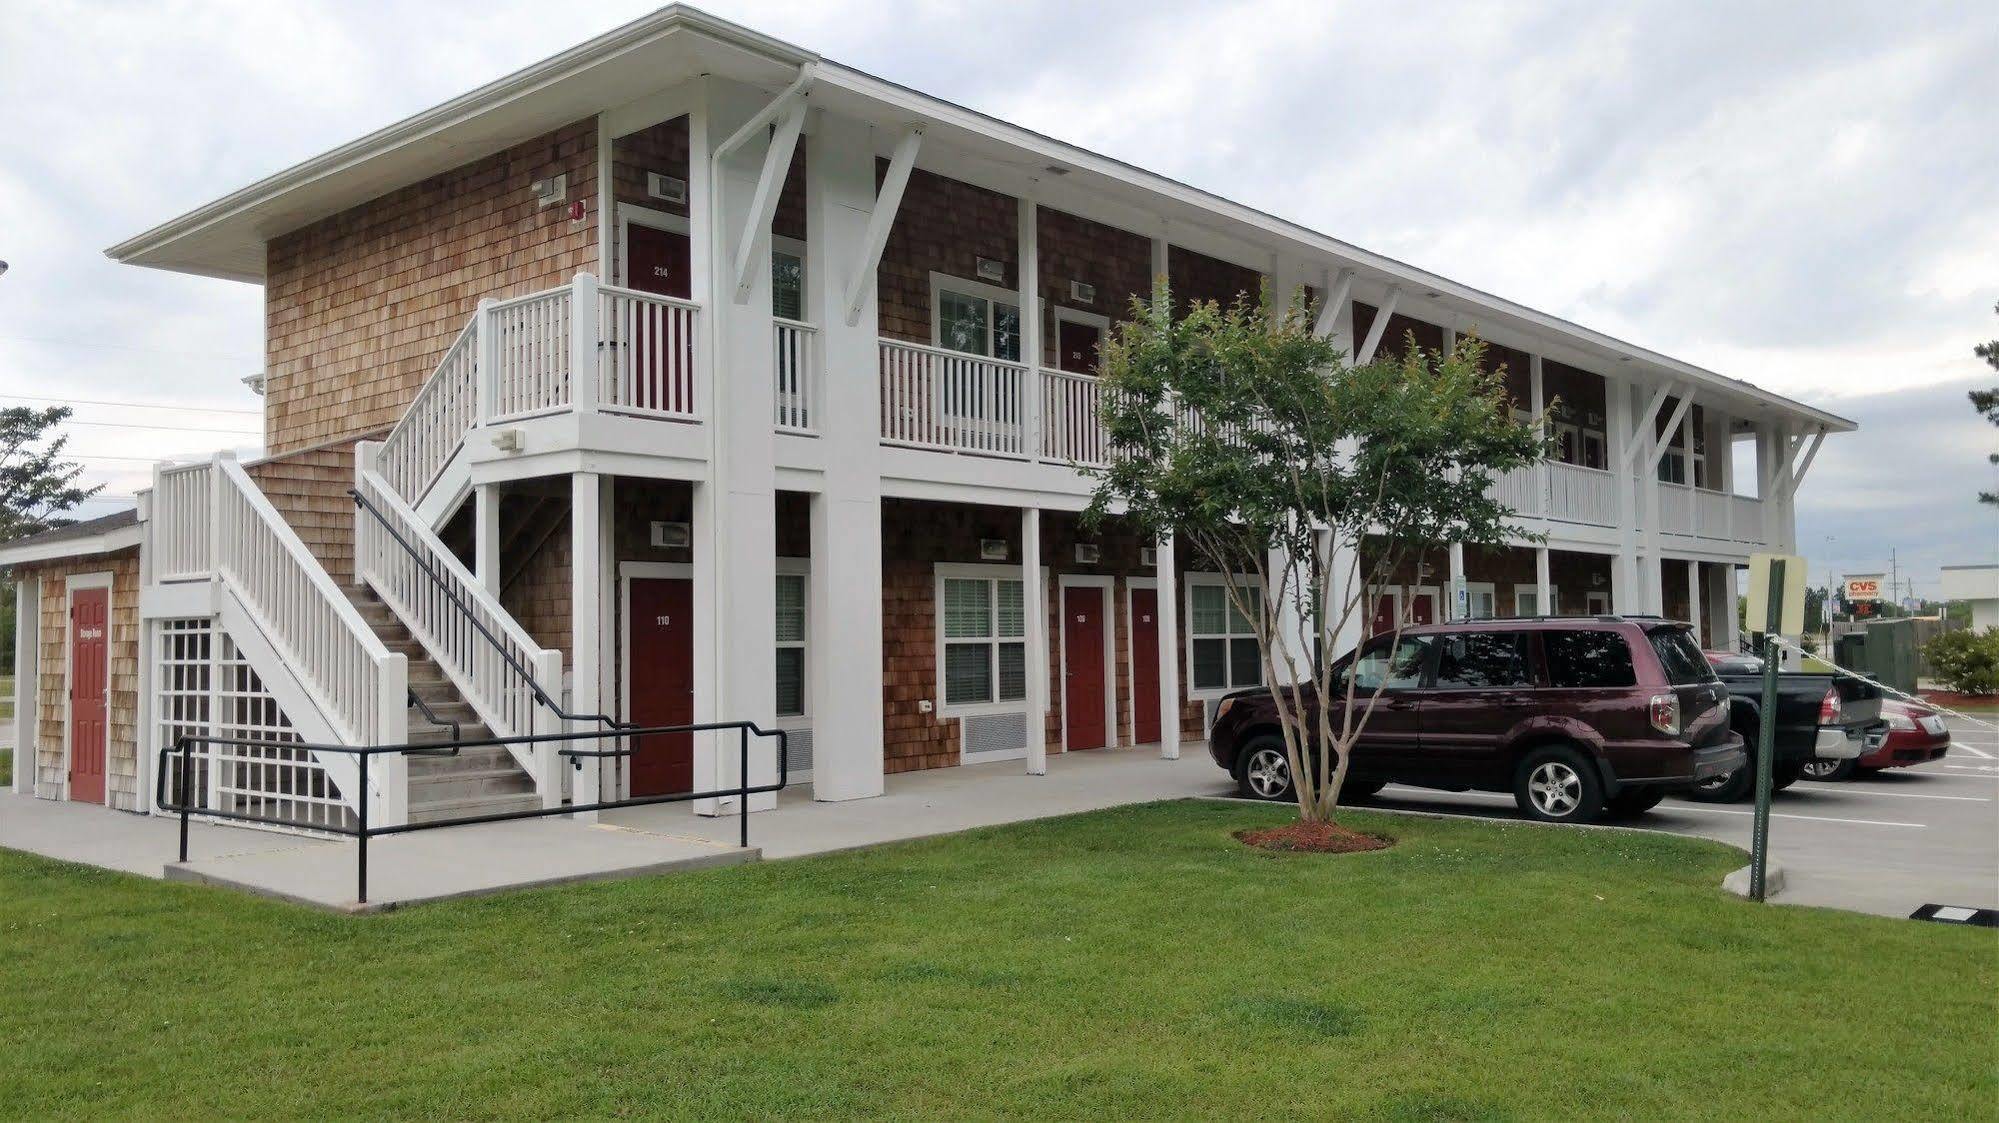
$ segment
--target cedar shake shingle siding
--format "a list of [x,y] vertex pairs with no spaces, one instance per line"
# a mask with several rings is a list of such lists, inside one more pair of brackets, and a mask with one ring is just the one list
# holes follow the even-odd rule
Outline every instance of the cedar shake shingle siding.
[[[891,499],[883,502],[883,711],[885,772],[892,773],[960,764],[960,721],[919,710],[924,699],[941,703],[942,691],[937,679],[935,568],[938,563],[980,563],[979,540],[993,537],[1007,541],[1011,565],[1020,563],[1020,517],[1014,509]],[[1063,693],[1060,678],[1061,641],[1058,581],[1063,573],[1112,575],[1114,676],[1117,699],[1117,742],[1130,743],[1132,711],[1131,651],[1126,606],[1129,576],[1154,576],[1154,570],[1136,565],[1141,544],[1135,536],[1108,528],[1100,537],[1084,534],[1074,517],[1050,512],[1043,515],[1042,561],[1047,571],[1049,710],[1045,733],[1049,751],[1061,751]],[[1200,737],[1203,713],[1199,704],[1184,704],[1185,675],[1181,727],[1186,735]],[[1076,543],[1093,542],[1100,546],[1100,561],[1092,566],[1074,563]],[[1174,642],[1184,651],[1184,631]]]
[[[354,485],[354,440],[348,440],[246,465],[245,471],[335,580],[344,585],[354,582],[354,534],[356,507],[348,492]],[[368,439],[378,439],[381,434],[372,434]]]
[[[976,266],[980,257],[1004,263],[1004,275],[996,287],[1018,290],[1018,254],[1016,246],[1018,203],[1013,197],[918,169],[912,172],[878,268],[878,298],[879,332],[883,337],[927,344],[932,341],[931,272],[994,285],[979,276]],[[878,179],[888,162],[878,161]]]
[[[1037,240],[1040,293],[1050,308],[1043,323],[1043,362],[1053,368],[1056,364],[1057,339],[1052,309],[1065,305],[1105,316],[1114,323],[1127,319],[1132,298],[1148,298],[1152,287],[1150,238],[1045,207],[1037,208]],[[1095,286],[1095,300],[1086,304],[1070,297],[1072,280]]]
[[[513,296],[563,284],[579,271],[596,270],[595,121],[588,118],[272,239],[266,251],[266,441],[276,455],[384,429],[394,424],[483,298]],[[529,189],[533,180],[567,174],[567,197],[563,205],[539,207]],[[588,219],[571,223],[568,204],[581,200]]]
[[17,752],[15,768],[34,767],[36,796],[58,799],[64,791],[67,732],[68,638],[68,578],[77,575],[111,572],[109,659],[109,692],[106,776],[106,804],[123,811],[139,809],[139,565],[137,548],[106,556],[95,556],[14,568],[17,577],[40,579],[40,621],[36,743],[34,753]]

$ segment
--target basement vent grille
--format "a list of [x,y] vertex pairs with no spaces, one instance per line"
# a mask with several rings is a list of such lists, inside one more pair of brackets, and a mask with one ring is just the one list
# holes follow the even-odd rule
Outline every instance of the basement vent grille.
[[990,754],[1018,751],[1026,747],[1027,733],[1026,715],[1022,713],[969,716],[962,720],[962,753],[967,758]]
[[803,773],[809,773],[813,767],[813,757],[814,737],[812,728],[787,730],[787,767],[790,780],[797,781]]

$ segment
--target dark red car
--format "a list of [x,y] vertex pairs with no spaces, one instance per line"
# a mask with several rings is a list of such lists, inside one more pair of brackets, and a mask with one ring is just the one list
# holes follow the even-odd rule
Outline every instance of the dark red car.
[[1858,758],[1849,760],[1814,759],[1804,766],[1806,778],[1825,781],[1844,780],[1882,769],[1916,765],[1941,759],[1947,754],[1952,737],[1941,713],[1921,704],[1886,698],[1881,704],[1881,716],[1886,722],[1886,729],[1870,739],[1867,748]]
[[[1523,814],[1547,822],[1587,822],[1606,814],[1633,815],[1652,808],[1667,793],[1740,768],[1747,759],[1741,739],[1729,726],[1729,697],[1683,623],[1652,618],[1595,617],[1476,621],[1411,627],[1398,638],[1377,637],[1335,665],[1342,692],[1333,705],[1345,705],[1345,679],[1352,674],[1358,706],[1379,687],[1380,694],[1357,742],[1343,795],[1365,796],[1393,782],[1443,789],[1512,792]],[[1214,761],[1234,776],[1243,795],[1261,799],[1295,799],[1276,709],[1267,689],[1233,694],[1221,702],[1208,742]]]

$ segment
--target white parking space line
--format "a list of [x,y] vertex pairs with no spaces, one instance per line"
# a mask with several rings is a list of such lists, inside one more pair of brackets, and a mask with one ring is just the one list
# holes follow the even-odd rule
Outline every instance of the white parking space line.
[[1854,789],[1846,784],[1805,782],[1811,784],[1807,790],[1857,796],[1876,797],[1909,798],[1974,802],[1994,802],[1993,798],[1985,797],[1961,796],[1908,792],[1895,792]]
[[1954,738],[1950,747],[1955,750],[1961,750],[1979,758],[1988,760],[1999,759],[1999,756],[1972,747]]
[[[1772,812],[1770,818],[1847,824],[1922,829],[1927,829],[1927,824],[1890,821],[1838,818],[1824,816],[1792,814]],[[1670,811],[1682,811],[1751,816],[1756,813],[1752,810],[1739,810],[1684,803],[1670,804]]]

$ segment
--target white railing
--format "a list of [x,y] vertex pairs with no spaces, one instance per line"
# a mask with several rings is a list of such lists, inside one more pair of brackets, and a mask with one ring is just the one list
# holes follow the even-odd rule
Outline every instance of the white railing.
[[1702,537],[1723,540],[1731,539],[1729,496],[1721,492],[1696,488],[1692,492],[1694,533]]
[[150,523],[152,579],[159,582],[206,579],[212,571],[210,518],[213,501],[213,470],[210,462],[155,470]]
[[476,423],[478,413],[477,386],[480,317],[475,315],[454,341],[402,417],[382,443],[379,460],[382,475],[397,495],[413,504],[420,501]]
[[598,310],[598,401],[607,409],[677,420],[691,420],[699,418],[696,395],[699,305],[688,301],[612,286],[595,287]]
[[[540,647],[409,506],[394,493],[386,478],[368,466],[380,450],[365,443],[357,454],[356,490],[366,504],[356,509],[355,559],[357,576],[370,585],[439,666],[496,737],[510,737],[558,731],[554,711],[541,700],[560,698],[562,653]],[[560,778],[555,766],[556,743],[508,746],[546,797],[560,798]]]
[[1039,454],[1044,459],[1081,465],[1100,466],[1109,462],[1109,442],[1102,415],[1102,388],[1097,377],[1043,368],[1040,372],[1041,390],[1039,428],[1041,435]]
[[820,410],[821,378],[816,325],[776,316],[774,323],[775,423],[779,430],[810,433],[816,431]]
[[1660,531],[1667,533],[1690,535],[1694,532],[1694,507],[1692,489],[1686,485],[1660,481],[1659,486]]
[[[343,742],[350,745],[397,744],[407,740],[407,659],[388,650],[333,579],[234,459],[217,457],[212,473],[214,574],[232,590]],[[405,808],[404,762],[397,755],[374,758],[368,767],[382,796],[383,823],[399,822]]]
[[1728,495],[1731,507],[1729,524],[1731,529],[1731,535],[1735,541],[1754,544],[1762,543],[1764,535],[1764,511],[1760,498],[1740,495]]
[[917,344],[882,340],[879,346],[883,441],[916,447],[1021,458],[1028,454],[1026,366]]
[[1554,520],[1601,526],[1616,526],[1618,521],[1617,478],[1612,472],[1567,463],[1551,462],[1546,464],[1548,486],[1547,517]]
[[573,343],[571,333],[572,288],[568,286],[481,305],[481,311],[491,336],[480,340],[484,357],[480,364],[490,382],[489,420],[510,420],[559,411],[572,401],[570,370]]
[[1545,500],[1543,474],[1536,465],[1500,473],[1494,480],[1490,492],[1492,498],[1508,506],[1519,516],[1542,516]]

